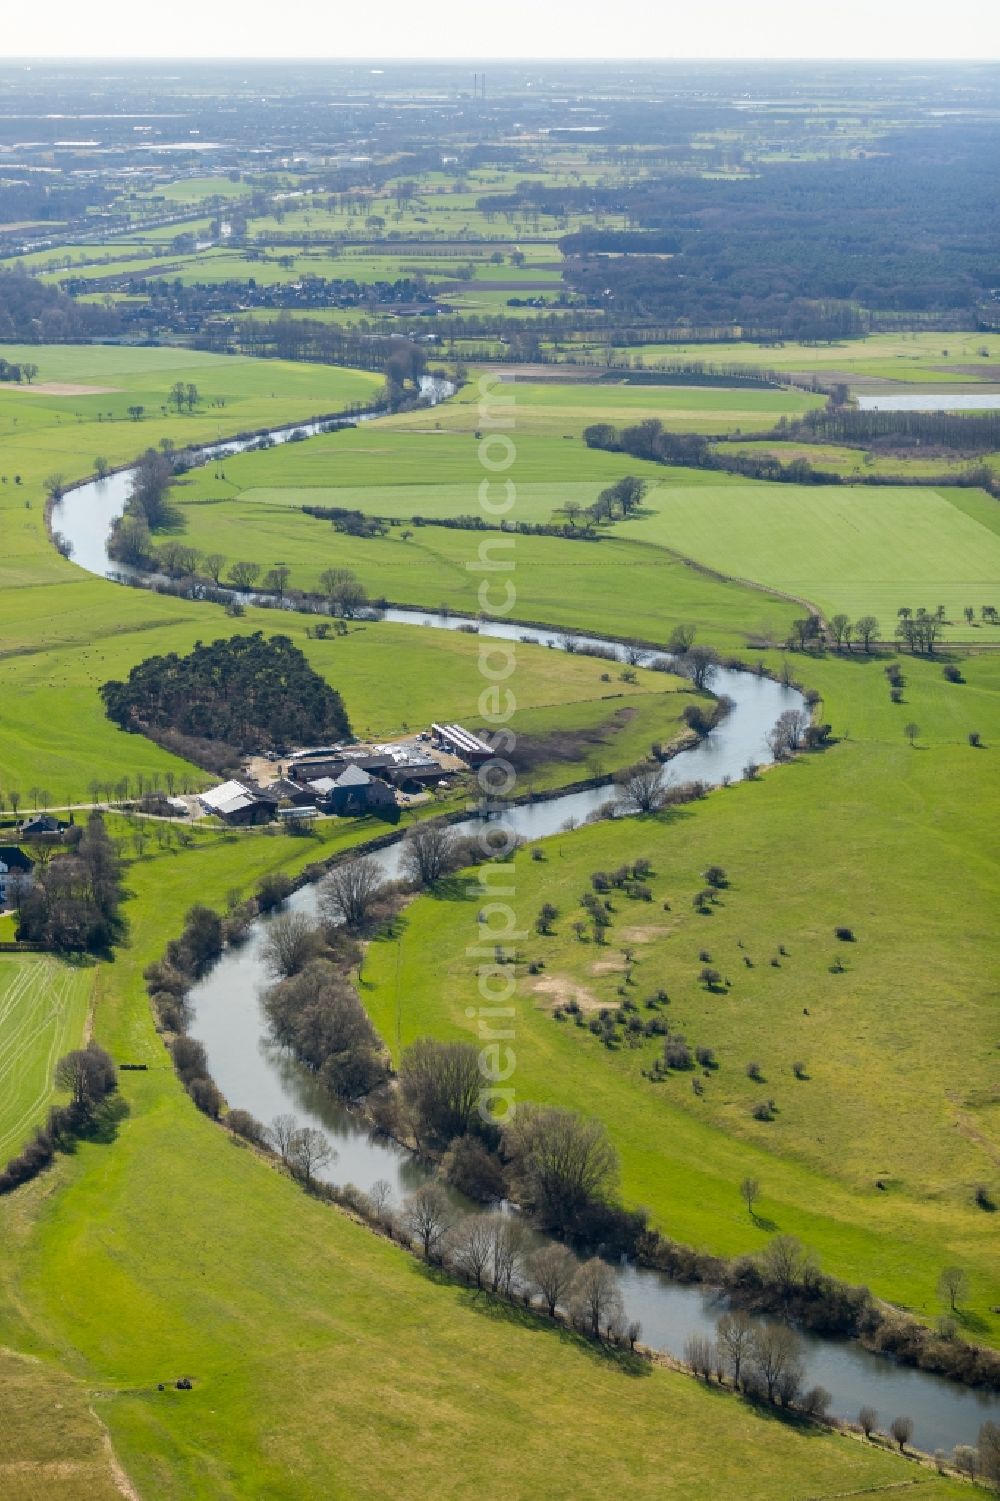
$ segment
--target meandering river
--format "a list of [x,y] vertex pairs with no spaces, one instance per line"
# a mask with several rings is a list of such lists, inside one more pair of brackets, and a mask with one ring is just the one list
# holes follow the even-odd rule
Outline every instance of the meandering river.
[[[259,998],[271,979],[261,956],[270,917],[255,921],[246,943],[225,953],[191,994],[192,1035],[204,1044],[212,1074],[231,1105],[247,1109],[265,1122],[284,1112],[324,1131],[337,1153],[330,1179],[368,1189],[380,1178],[390,1182],[397,1202],[427,1177],[427,1168],[396,1144],[372,1137],[357,1117],[339,1105],[307,1070],[271,1041]],[[1000,1399],[869,1353],[856,1343],[804,1335],[807,1384],[820,1384],[832,1394],[831,1412],[852,1419],[863,1404],[877,1409],[883,1429],[900,1413],[913,1417],[915,1444],[929,1451],[975,1442],[982,1421],[1000,1421]],[[668,763],[670,781],[700,780],[715,786],[740,778],[748,761],[770,761],[765,735],[783,710],[804,705],[799,692],[746,671],[719,670],[711,687],[733,699],[733,712],[703,740]],[[714,1335],[714,1321],[726,1305],[710,1290],[678,1284],[654,1271],[623,1263],[618,1272],[628,1317],[641,1320],[644,1342],[681,1357],[688,1334]],[[128,471],[69,490],[53,510],[53,527],[71,543],[73,561],[93,573],[110,578],[122,571],[107,556],[105,543],[110,524],[122,511],[130,489]],[[553,836],[581,821],[609,799],[608,788],[593,788],[511,808],[505,819],[527,841]],[[387,619],[419,628],[455,630],[475,623],[481,634],[537,642],[562,650],[567,634],[513,623],[481,623],[414,610],[390,608]],[[374,855],[387,879],[398,874],[400,850],[396,843]],[[304,887],[292,896],[290,907],[311,914],[316,910],[317,887]],[[217,444],[204,451],[211,458],[241,451],[259,439]],[[274,431],[275,441],[286,441],[294,431],[318,432],[329,424],[321,423]],[[615,643],[578,635],[570,643],[623,649]],[[472,832],[478,824],[458,825],[459,832]]]

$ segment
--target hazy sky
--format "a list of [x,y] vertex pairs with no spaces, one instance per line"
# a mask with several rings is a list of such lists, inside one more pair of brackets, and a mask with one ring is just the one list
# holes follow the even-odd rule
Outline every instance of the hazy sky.
[[454,57],[483,60],[518,57],[631,58],[711,57],[858,58],[1000,58],[1000,0],[731,0],[518,0],[374,0],[366,5],[333,0],[168,0],[162,5],[143,5],[140,0],[44,0],[37,4],[0,0],[0,58],[82,56],[384,58]]

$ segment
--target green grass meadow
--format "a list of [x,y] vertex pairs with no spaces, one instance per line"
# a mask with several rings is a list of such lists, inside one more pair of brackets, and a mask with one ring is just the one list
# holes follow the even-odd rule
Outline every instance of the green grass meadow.
[[[891,705],[880,661],[793,663],[798,676],[819,687],[839,744],[662,818],[589,828],[548,840],[543,864],[518,856],[516,888],[524,961],[544,960],[540,978],[522,972],[516,1028],[518,1098],[553,1100],[605,1120],[621,1155],[627,1200],[647,1205],[659,1227],[681,1240],[730,1255],[757,1248],[767,1236],[748,1221],[737,1187],[744,1174],[761,1179],[769,1221],[815,1247],[825,1268],[931,1318],[939,1311],[934,1287],[943,1261],[955,1260],[970,1273],[969,1333],[998,1341],[1000,1324],[990,1310],[999,1298],[992,1218],[973,1202],[979,1182],[999,1193],[993,974],[984,959],[998,896],[995,837],[999,669],[991,656],[968,661],[966,684],[948,685],[931,665],[906,663],[905,705]],[[409,907],[400,937],[373,945],[365,966],[366,1002],[386,1038],[469,1034],[465,1009],[475,978],[466,950],[476,932],[475,902],[424,897]],[[586,1030],[552,1019],[553,1006],[576,995],[587,1010],[620,1005],[624,947],[635,952],[634,985],[625,991],[640,1005],[662,988],[671,996],[664,1018],[693,1045],[712,1046],[720,1062],[698,1097],[685,1073],[656,1085],[643,1077],[661,1043],[611,1053]],[[642,855],[653,861],[652,904],[617,899],[607,948],[580,941],[571,928],[591,873]],[[711,863],[723,864],[732,882],[710,917],[697,915],[691,901]],[[533,918],[544,899],[560,908],[555,938],[536,937]],[[702,948],[733,988],[712,993],[699,980]],[[776,1120],[757,1123],[750,1110],[761,1097],[776,1100]],[[964,731],[977,725],[990,749],[969,748]],[[915,749],[902,732],[910,717],[922,725]],[[763,1065],[764,1085],[745,1077],[751,1059]],[[837,943],[838,925],[854,928],[856,944]],[[808,1080],[793,1077],[795,1061],[805,1062]]]

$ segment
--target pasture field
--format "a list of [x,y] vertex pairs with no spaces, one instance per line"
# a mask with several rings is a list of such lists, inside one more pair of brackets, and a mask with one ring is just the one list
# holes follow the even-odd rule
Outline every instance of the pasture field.
[[[911,478],[952,477],[973,465],[974,460],[954,458],[945,453],[932,457],[887,454],[833,444],[814,444],[797,441],[727,443],[722,450],[727,455],[773,456],[784,463],[805,459],[817,469],[833,472],[846,479],[876,475]],[[982,461],[996,468],[1000,463],[1000,454],[986,455]]]
[[[580,436],[587,425],[604,421],[620,426],[658,417],[670,430],[714,434],[748,432],[772,427],[782,415],[792,418],[821,405],[823,399],[802,391],[681,386],[633,386],[612,381],[598,383],[541,383],[515,378],[504,384],[493,384],[487,400],[493,412],[511,416],[508,430],[519,443],[523,435],[542,434],[553,437]],[[474,431],[490,424],[480,409],[481,396],[475,380],[444,407],[416,413],[405,413],[388,420],[392,425],[410,428],[433,426],[437,420],[450,431]]]
[[774,370],[814,373],[845,372],[854,377],[929,385],[996,380],[1000,357],[1000,336],[990,332],[877,333],[855,340],[798,344],[790,341],[774,345],[743,342],[712,344],[653,344],[620,349],[616,352],[650,369],[679,360],[761,365]]
[[[963,607],[990,605],[1000,573],[1000,540],[996,528],[997,503],[983,491],[926,487],[829,487],[749,482],[735,486],[673,487],[668,480],[645,497],[646,516],[617,526],[617,534],[669,547],[730,576],[744,577],[813,602],[828,616],[841,610],[853,619],[863,614],[875,614],[886,637],[892,636],[899,606],[934,608],[942,602],[952,625],[946,634],[961,639],[1000,640],[997,627],[981,624],[973,630],[964,622]],[[951,498],[962,496],[960,508]]]
[[[212,1501],[264,1493],[275,1501],[384,1496],[389,1488],[455,1498],[482,1484],[524,1501],[606,1496],[609,1483],[638,1496],[703,1501],[738,1491],[750,1501],[787,1501],[912,1481],[912,1494],[930,1501],[951,1501],[958,1488],[879,1449],[838,1435],[798,1430],[666,1370],[642,1368],[634,1375],[574,1338],[436,1279],[394,1246],[311,1199],[196,1112],[171,1071],[142,994],[140,971],[178,928],[192,897],[192,861],[178,852],[146,859],[129,870],[133,942],[110,970],[96,1025],[99,1042],[151,1066],[122,1080],[131,1113],[111,1146],[85,1143],[48,1176],[0,1205],[3,1244],[15,1253],[0,1259],[0,1340],[41,1357],[28,1394],[42,1412],[30,1458],[89,1456],[92,1441],[74,1404],[54,1426],[45,1406],[67,1381],[85,1389],[138,1493],[165,1501]],[[246,889],[278,852],[302,851],[298,841],[253,836],[199,852],[198,898],[221,906],[235,879]],[[562,1435],[564,1483],[554,1478],[550,1461],[552,1424]],[[709,1423],[720,1452],[707,1466],[700,1444]],[[670,1441],[670,1460],[650,1465],[649,1454]],[[170,1389],[182,1372],[195,1382],[190,1394]],[[164,1235],[164,1205],[178,1206]]]
[[[144,349],[101,346],[6,346],[5,357],[13,362],[31,359],[40,369],[34,386],[0,386],[0,517],[5,543],[0,560],[0,586],[7,590],[38,582],[69,583],[79,579],[79,573],[57,556],[47,540],[44,521],[44,481],[59,472],[69,481],[87,476],[99,455],[113,465],[126,464],[144,449],[168,438],[177,443],[206,442],[246,430],[346,409],[355,401],[369,402],[380,391],[381,379],[369,373],[282,363],[278,365],[236,357],[205,355],[177,348]],[[177,380],[197,385],[202,400],[193,412],[180,414],[167,406],[170,388]],[[127,415],[129,406],[143,406],[145,415],[137,422]]]
[[3,1398],[4,1421],[0,1429],[0,1487],[5,1501],[121,1501],[122,1493],[113,1468],[113,1458],[104,1428],[91,1408],[89,1391],[53,1366],[0,1347],[0,1392]]
[[71,967],[47,956],[0,953],[0,1163],[15,1154],[45,1114],[47,1106],[56,1094],[52,1073],[57,1059],[80,1043],[97,972],[93,967]]
[[[655,546],[612,538],[589,544],[550,537],[518,536],[513,551],[518,618],[564,629],[579,627],[664,643],[677,623],[695,621],[703,638],[723,648],[744,644],[748,636],[784,641],[800,608],[764,592],[722,582],[693,569]],[[268,567],[279,559],[290,566],[292,587],[318,590],[320,573],[332,565],[354,570],[371,594],[432,611],[443,605],[456,612],[475,614],[479,611],[479,576],[467,567],[476,561],[481,538],[474,533],[444,528],[418,528],[405,540],[401,529],[371,540],[336,533],[328,522],[289,514],[287,508],[260,508],[238,502],[225,506],[191,508],[184,539],[197,548],[256,561]],[[581,599],[587,599],[586,615],[581,618]]]
[[[1000,663],[985,655],[964,662],[965,684],[948,684],[932,664],[905,662],[905,704],[891,704],[880,660],[792,661],[795,675],[820,689],[837,745],[662,817],[591,827],[547,841],[542,864],[518,854],[514,885],[523,959],[515,1020],[518,1099],[551,1101],[604,1119],[621,1156],[625,1198],[649,1207],[656,1225],[680,1240],[729,1255],[760,1248],[768,1232],[749,1221],[737,1190],[743,1175],[760,1179],[769,1229],[796,1234],[817,1250],[824,1268],[932,1319],[940,1310],[934,1288],[942,1263],[959,1262],[970,1274],[967,1333],[1000,1341],[999,1290],[992,1218],[974,1203],[977,1183],[999,1193],[993,974],[986,958],[1000,890],[996,861],[996,746],[1000,738]],[[475,896],[416,900],[399,934],[372,945],[365,966],[365,1000],[383,1037],[469,1036]],[[699,1096],[683,1071],[656,1085],[644,1076],[663,1039],[613,1051],[552,1009],[576,995],[586,1015],[621,1004],[626,948],[633,954],[633,983],[624,987],[646,1021],[645,1000],[662,988],[671,998],[661,1013],[672,1031],[717,1053]],[[571,928],[591,874],[642,856],[652,860],[651,904],[616,896],[607,947],[580,940]],[[691,903],[709,864],[722,864],[731,882],[707,917]],[[554,937],[535,935],[534,917],[545,899],[560,909]],[[700,979],[702,949],[730,986],[709,990]],[[751,1106],[770,1097],[776,1102],[775,1120],[757,1122]],[[988,750],[969,748],[965,732],[978,726]],[[912,749],[902,728],[911,717],[922,728]],[[837,942],[834,928],[852,927],[856,943]],[[751,1059],[761,1064],[763,1084],[745,1076]],[[528,961],[545,961],[539,977],[527,974]]]

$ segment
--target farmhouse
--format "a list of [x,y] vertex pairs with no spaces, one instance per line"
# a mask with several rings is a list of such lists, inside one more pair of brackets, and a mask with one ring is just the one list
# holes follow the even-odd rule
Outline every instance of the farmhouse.
[[33,878],[34,861],[16,846],[0,846],[0,911],[12,904],[18,887],[30,886]]
[[350,766],[374,773],[385,771],[389,765],[389,757],[380,751],[365,747],[334,747],[325,750],[305,752],[293,757],[289,765],[288,774],[290,779],[300,782],[309,782],[324,778],[335,779]]
[[33,815],[22,823],[19,834],[23,837],[50,834],[57,834],[63,832],[69,825],[65,822],[47,813]]
[[384,781],[359,767],[349,766],[337,778],[323,779],[313,785],[321,798],[323,807],[329,812],[340,815],[374,812],[396,808],[396,798],[394,790]]
[[198,800],[206,812],[217,816],[232,826],[246,826],[269,822],[274,816],[276,804],[274,799],[256,788],[232,779],[200,795]]

